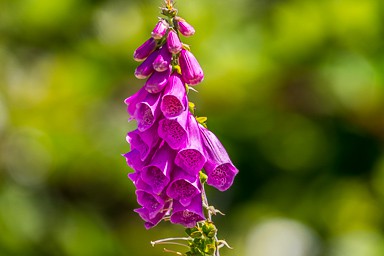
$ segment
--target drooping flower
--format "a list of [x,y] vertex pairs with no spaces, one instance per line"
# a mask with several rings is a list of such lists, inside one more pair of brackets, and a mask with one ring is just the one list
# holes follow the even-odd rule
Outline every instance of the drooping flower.
[[191,201],[191,202],[188,206],[184,206],[177,200],[173,200],[173,209],[172,214],[170,220],[172,223],[179,224],[183,225],[183,226],[191,228],[195,226],[198,221],[201,221],[205,219],[204,212],[203,214],[202,200],[202,196],[201,194],[197,194]]
[[163,114],[168,119],[177,117],[184,111],[186,110],[188,102],[185,86],[179,74],[178,75],[175,71],[168,80],[168,84],[164,91],[160,107]]
[[204,76],[203,70],[202,69],[200,65],[194,56],[190,51],[183,49],[182,49],[180,54],[179,61],[182,72],[182,76],[184,81],[188,84],[193,86],[199,83],[203,80]]
[[172,54],[168,51],[167,47],[163,46],[159,51],[159,53],[155,59],[152,64],[153,65],[153,69],[157,71],[157,72],[161,72],[165,71],[170,68],[172,58]]
[[161,138],[166,141],[171,148],[177,150],[182,148],[186,146],[188,135],[186,128],[188,119],[188,115],[189,111],[185,109],[180,115],[173,119],[164,118],[159,122],[158,133]]
[[176,54],[180,52],[182,48],[182,45],[180,40],[176,32],[172,29],[171,29],[168,34],[167,39],[167,44],[169,52],[173,54]]
[[127,98],[124,101],[127,106],[127,111],[130,116],[130,120],[133,118],[135,113],[137,109],[137,105],[143,101],[146,97],[148,94],[148,93],[143,86],[139,91]]
[[147,158],[151,151],[152,148],[152,150],[157,147],[156,146],[160,139],[157,133],[158,125],[159,124],[155,123],[150,128],[142,132],[141,132],[137,129],[128,133],[127,136],[127,141],[131,146],[131,150],[132,150],[136,149],[140,154],[140,158],[142,161]]
[[216,188],[221,191],[225,191],[232,185],[234,178],[238,172],[238,170],[232,163],[225,149],[221,143],[215,135],[210,131],[203,126],[199,125],[200,130],[203,138],[205,154],[207,158],[207,162],[205,163],[204,168],[206,172],[208,177],[207,184],[212,186]]
[[142,61],[145,59],[156,49],[157,43],[155,39],[151,37],[140,46],[136,49],[133,56],[136,61]]
[[127,165],[137,172],[140,172],[141,170],[145,165],[145,163],[141,160],[139,151],[135,149],[134,149],[129,152],[122,155],[126,158]]
[[151,33],[151,36],[155,39],[161,39],[166,33],[169,26],[167,22],[163,19],[160,19],[160,20],[156,25]]
[[170,208],[172,203],[171,201],[167,201],[164,205],[162,210],[160,210],[154,217],[148,209],[144,207],[140,208],[134,209],[135,212],[139,214],[141,218],[145,221],[145,225],[144,223],[146,229],[149,229],[157,225],[164,217],[164,216],[168,214]]
[[138,126],[138,130],[142,132],[148,129],[153,125],[157,118],[161,113],[161,112],[158,106],[161,98],[161,94],[154,94],[148,93],[144,99],[136,105],[136,110],[134,114],[134,118],[136,119]]
[[156,50],[149,55],[136,69],[134,75],[135,73],[136,78],[140,79],[144,79],[149,77],[154,71],[153,64],[155,60],[159,54],[159,50]]
[[198,176],[199,171],[202,169],[206,161],[204,154],[200,132],[196,119],[189,113],[188,118],[187,131],[188,135],[186,147],[181,149],[177,154],[175,159],[175,163],[191,175]]
[[173,171],[173,175],[172,180],[168,187],[166,192],[169,197],[179,201],[184,207],[190,205],[191,201],[194,197],[196,195],[201,193],[201,185],[200,180],[198,176],[193,176],[189,175],[183,171],[180,167],[176,167]]
[[173,167],[174,157],[174,151],[170,149],[166,143],[162,143],[164,144],[157,150],[150,163],[146,166],[142,168],[141,173],[141,177],[143,181],[150,185],[152,188],[153,193],[157,194],[161,193],[168,184],[170,180],[171,176],[171,171]]
[[182,35],[188,37],[194,35],[195,31],[195,29],[188,23],[183,19],[179,17],[178,17],[177,21],[178,27],[179,30]]
[[159,72],[155,71],[149,78],[146,82],[145,85],[146,90],[151,93],[158,93],[162,91],[166,85],[168,81],[169,75],[170,77],[171,69],[169,68],[163,72]]
[[138,189],[136,192],[137,198],[137,202],[142,206],[148,209],[149,214],[149,218],[153,218],[163,209],[165,204],[165,200],[160,196],[144,190]]

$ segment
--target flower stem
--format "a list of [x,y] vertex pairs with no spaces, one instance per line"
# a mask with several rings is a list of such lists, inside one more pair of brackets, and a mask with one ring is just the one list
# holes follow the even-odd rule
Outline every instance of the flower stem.
[[179,245],[189,247],[185,245],[180,243],[172,242],[173,241],[181,240],[186,241],[190,240],[190,238],[184,237],[178,237],[174,238],[166,238],[154,241],[151,241],[151,245],[154,246],[158,244],[177,244]]

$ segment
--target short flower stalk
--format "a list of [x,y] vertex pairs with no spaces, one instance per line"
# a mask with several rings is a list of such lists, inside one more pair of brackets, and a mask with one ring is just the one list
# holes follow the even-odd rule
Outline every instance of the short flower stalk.
[[135,50],[133,58],[142,63],[135,69],[135,76],[139,79],[147,79],[142,88],[136,93],[125,100],[130,120],[137,121],[137,129],[127,133],[127,141],[131,147],[131,151],[123,155],[127,163],[135,172],[127,174],[136,188],[137,203],[141,206],[135,210],[144,221],[145,228],[149,229],[154,227],[162,221],[169,221],[173,224],[179,224],[185,227],[186,237],[166,238],[151,242],[152,245],[168,244],[179,245],[188,249],[185,253],[164,249],[164,251],[178,255],[197,256],[201,255],[212,256],[220,256],[220,248],[225,246],[230,248],[224,240],[218,240],[217,229],[212,220],[212,216],[222,212],[209,205],[204,185],[209,185],[221,191],[225,191],[230,188],[238,171],[231,161],[225,149],[218,139],[207,127],[206,123],[207,117],[195,117],[195,105],[187,100],[190,89],[203,81],[204,75],[202,68],[188,46],[182,43],[180,35],[187,37],[195,34],[195,29],[185,20],[178,16],[171,0],[165,0],[165,6],[160,10],[164,17],[160,18],[151,33],[151,37]]

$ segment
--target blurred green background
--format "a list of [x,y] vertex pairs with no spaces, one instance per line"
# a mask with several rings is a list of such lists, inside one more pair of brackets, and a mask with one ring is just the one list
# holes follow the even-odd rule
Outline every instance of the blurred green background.
[[[205,81],[196,87],[200,92],[191,94],[199,116],[208,116],[208,126],[223,142],[240,172],[233,187],[227,192],[208,191],[211,203],[227,214],[215,218],[221,234],[236,250],[222,250],[223,256],[384,256],[384,3],[380,0],[209,0],[178,0],[176,5],[180,15],[196,28],[195,37],[185,39],[205,71]],[[127,122],[128,117],[123,100],[138,90],[145,83],[132,76],[137,63],[132,60],[133,51],[148,38],[159,14],[160,0],[0,0],[0,255],[43,255],[94,256],[103,255],[154,256],[163,255],[162,246],[152,248],[148,241],[183,234],[183,227],[162,223],[153,230],[145,231],[142,220],[131,210],[137,207],[133,186],[125,175],[131,171],[120,154],[130,150],[125,138],[126,132],[134,129],[136,124]]]

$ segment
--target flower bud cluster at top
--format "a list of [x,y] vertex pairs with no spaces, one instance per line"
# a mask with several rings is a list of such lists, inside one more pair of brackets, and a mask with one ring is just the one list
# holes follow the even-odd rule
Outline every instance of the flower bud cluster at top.
[[182,44],[179,35],[190,36],[195,33],[194,28],[183,19],[177,16],[177,10],[167,4],[167,8],[162,8],[162,13],[167,18],[160,18],[153,30],[149,39],[134,51],[134,59],[142,63],[135,69],[135,76],[139,79],[147,79],[144,86],[136,93],[125,100],[128,112],[133,120],[137,121],[137,129],[127,133],[127,140],[132,150],[124,155],[128,164],[135,172],[128,175],[135,185],[137,200],[141,207],[135,210],[145,222],[145,227],[150,228],[156,225],[163,219],[169,219],[173,223],[181,224],[190,228],[195,226],[197,222],[206,219],[203,209],[201,171],[204,167],[207,178],[206,183],[222,191],[226,190],[232,185],[234,178],[238,171],[231,161],[226,151],[216,136],[197,120],[189,106],[187,95],[188,85],[193,86],[201,82],[205,76],[198,62],[187,46]]

